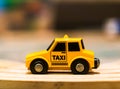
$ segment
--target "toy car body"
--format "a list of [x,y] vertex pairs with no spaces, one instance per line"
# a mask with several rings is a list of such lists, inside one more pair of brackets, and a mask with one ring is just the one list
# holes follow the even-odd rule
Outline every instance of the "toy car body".
[[66,35],[62,38],[55,38],[51,44],[48,48],[49,49],[38,52],[33,53],[26,56],[26,67],[34,74],[43,74],[48,72],[48,70],[70,70],[75,74],[86,74],[90,71],[89,70],[97,68],[100,64],[100,60],[98,58],[94,58],[94,52],[90,51],[91,50],[86,50],[83,43],[83,39],[81,38],[70,38]]

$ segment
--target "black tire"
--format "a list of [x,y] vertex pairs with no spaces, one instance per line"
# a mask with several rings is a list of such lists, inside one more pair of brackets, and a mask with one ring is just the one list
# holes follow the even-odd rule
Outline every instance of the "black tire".
[[[71,65],[71,69],[73,74],[87,74],[89,71],[89,65],[87,61],[83,60],[78,60],[74,61]],[[78,66],[78,67],[77,68],[77,66]]]
[[[46,62],[42,60],[35,60],[37,61],[33,61],[30,66],[30,69],[33,74],[43,74],[47,73],[48,69],[48,66]],[[36,68],[37,68],[37,69],[36,70]]]

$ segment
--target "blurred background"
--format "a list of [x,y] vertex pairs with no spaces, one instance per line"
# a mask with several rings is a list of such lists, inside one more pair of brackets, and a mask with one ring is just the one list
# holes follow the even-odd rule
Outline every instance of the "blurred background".
[[0,0],[0,60],[14,60],[24,62],[26,54],[28,54],[32,52],[39,51],[48,47],[52,40],[56,37],[63,37],[65,33],[66,34],[67,34],[71,37],[82,37],[84,38],[84,42],[86,49],[94,50],[96,57],[100,58],[103,62],[108,62],[116,60],[119,60],[120,56],[120,24],[120,0]]

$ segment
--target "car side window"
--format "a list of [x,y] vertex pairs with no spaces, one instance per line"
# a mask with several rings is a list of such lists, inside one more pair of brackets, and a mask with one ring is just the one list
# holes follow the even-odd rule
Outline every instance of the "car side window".
[[57,44],[53,50],[54,51],[66,51],[65,42],[59,42],[61,43],[57,43]]
[[69,42],[68,45],[68,51],[80,51],[80,48],[78,42]]

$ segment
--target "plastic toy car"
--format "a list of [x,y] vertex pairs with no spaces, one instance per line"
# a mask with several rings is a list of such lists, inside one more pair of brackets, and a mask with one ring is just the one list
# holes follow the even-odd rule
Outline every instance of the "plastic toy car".
[[49,49],[38,52],[33,53],[26,56],[26,67],[34,74],[43,74],[48,72],[48,70],[70,70],[75,74],[85,74],[89,73],[89,70],[97,68],[100,64],[100,60],[98,58],[94,58],[94,53],[92,51],[86,50],[83,43],[83,39],[81,38],[70,38],[66,35],[62,38],[55,38],[51,44],[48,48]]

